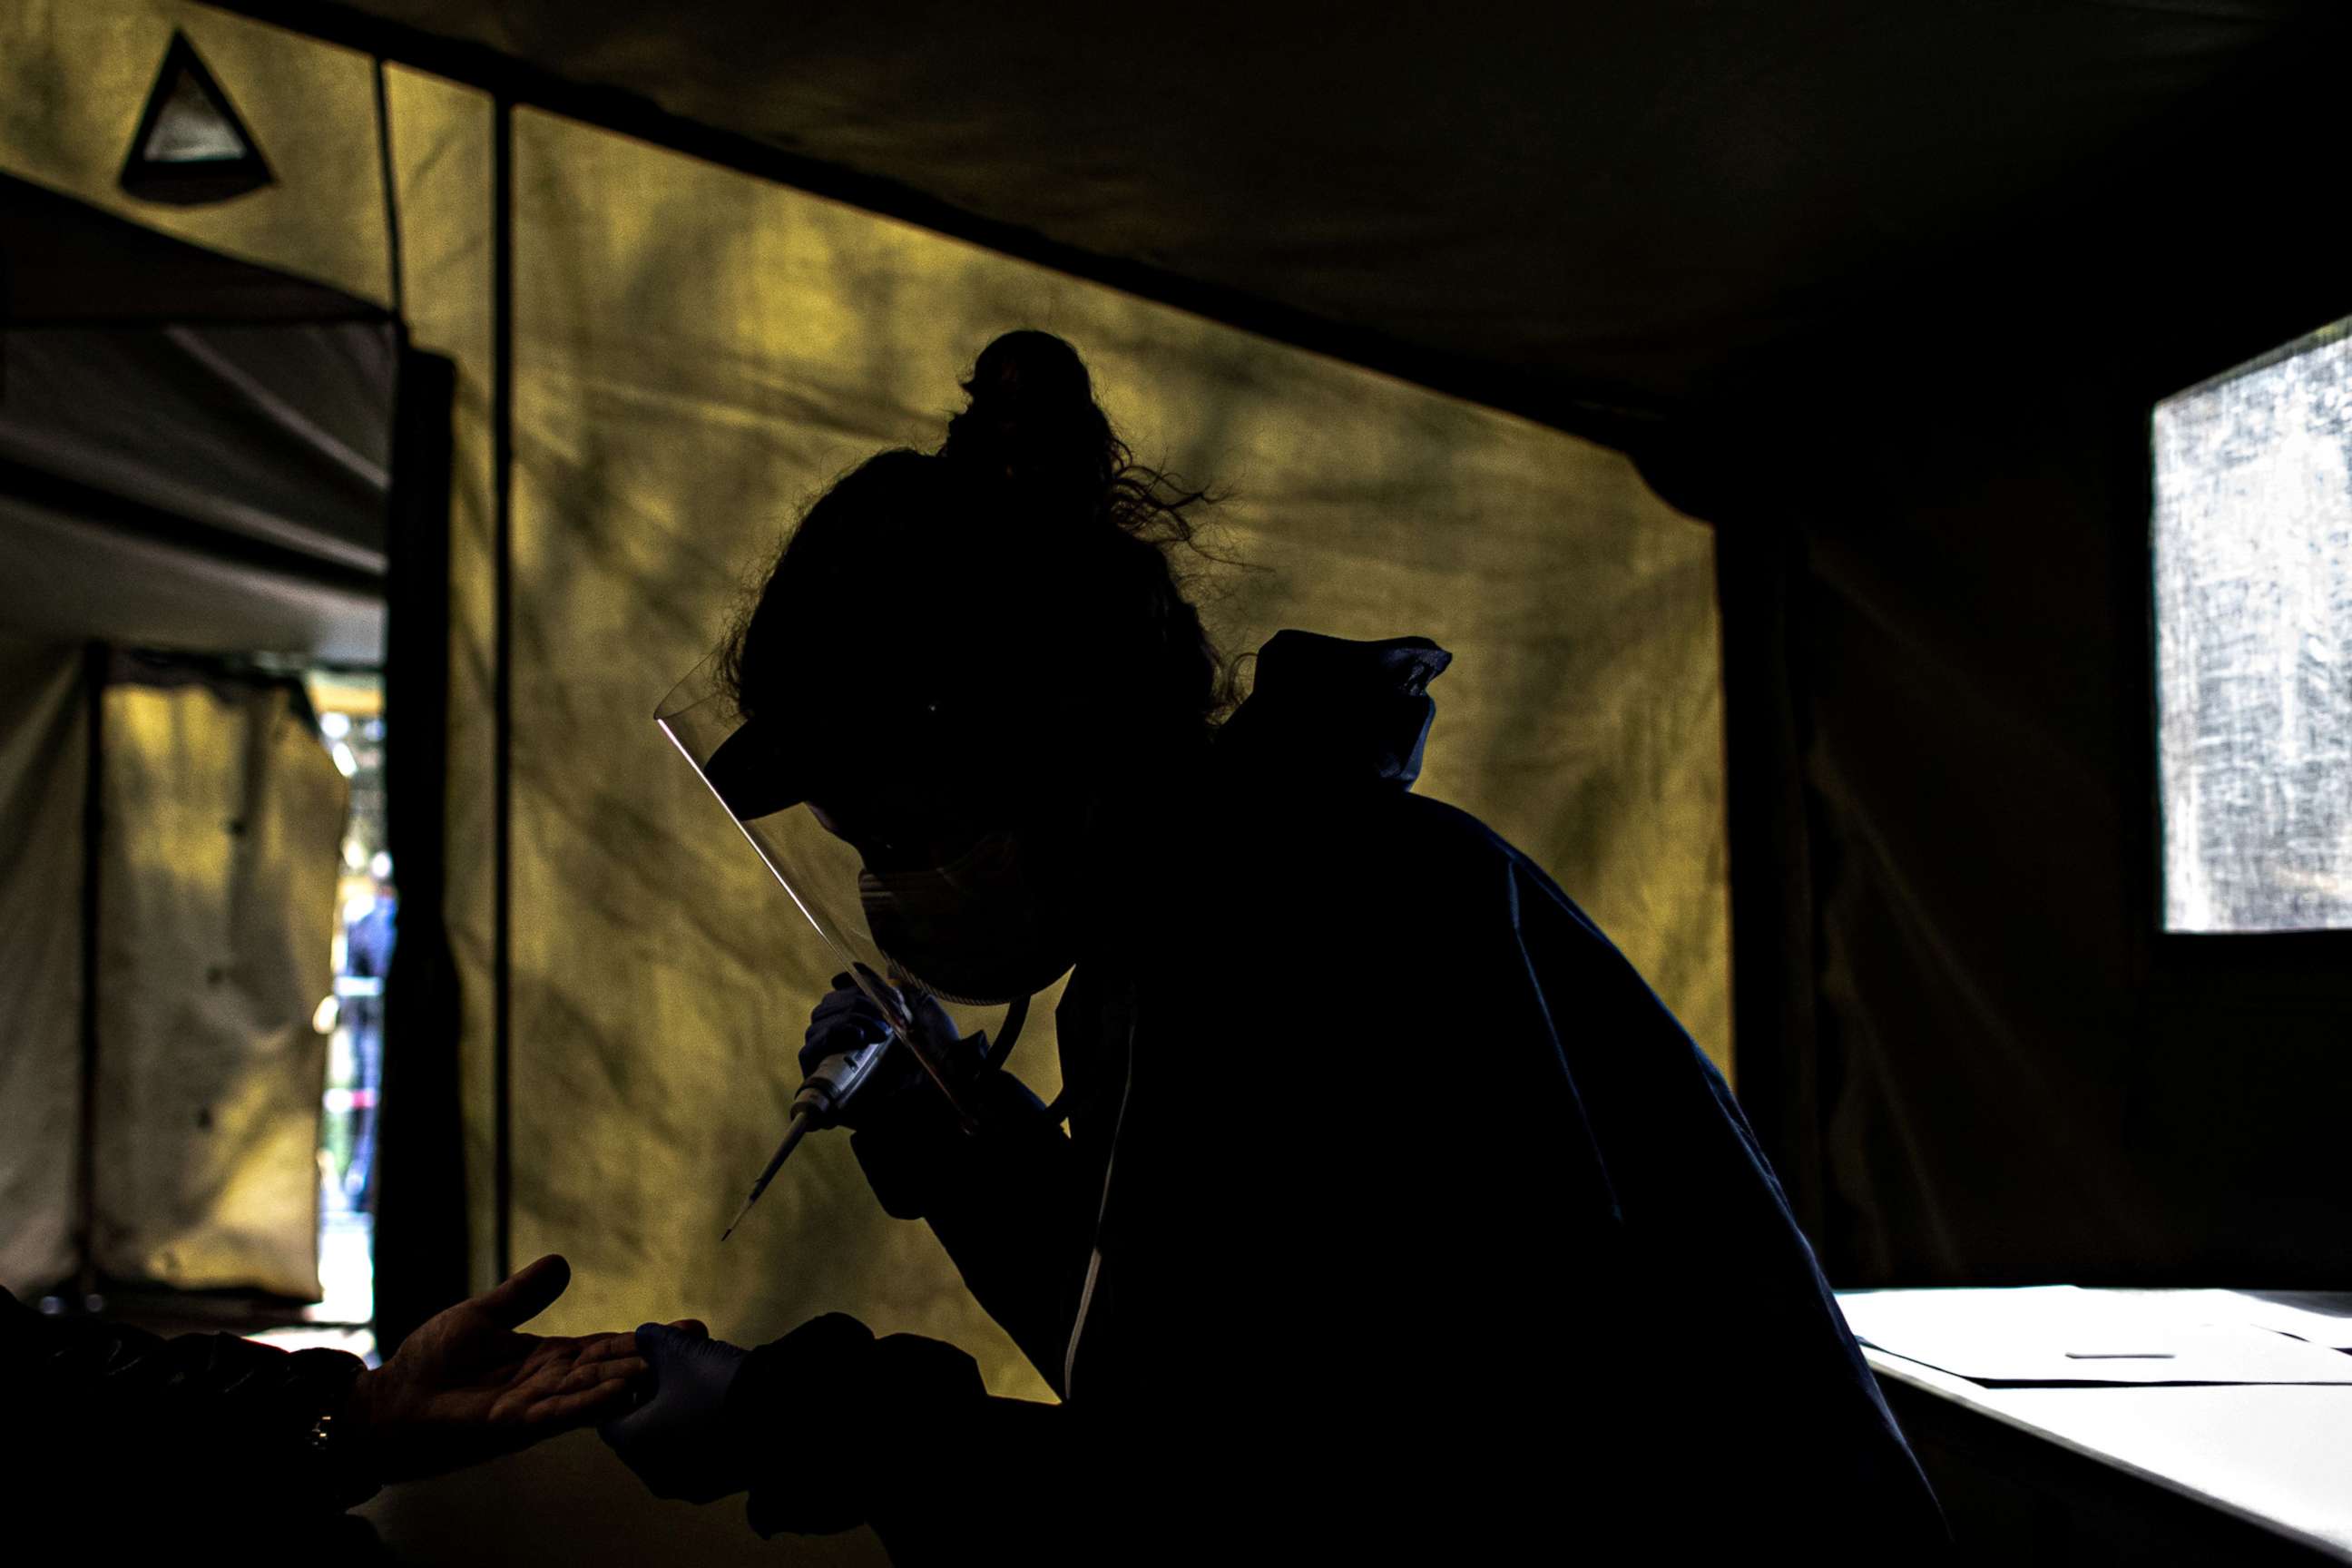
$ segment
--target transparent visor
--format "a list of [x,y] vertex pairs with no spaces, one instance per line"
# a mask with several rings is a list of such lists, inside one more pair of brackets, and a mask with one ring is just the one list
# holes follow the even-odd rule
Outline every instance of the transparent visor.
[[924,992],[946,1005],[961,1034],[970,1034],[982,1023],[978,1006],[1004,998],[960,997],[929,983],[883,949],[866,919],[872,887],[860,849],[828,829],[807,803],[776,804],[794,792],[778,789],[770,775],[789,761],[761,749],[765,738],[751,731],[719,679],[716,657],[699,666],[676,687],[656,710],[654,718],[768,868],[805,925],[830,949],[838,968],[870,999],[961,1112],[971,1115],[965,1076],[946,1054],[950,1044],[914,1027],[907,994]]

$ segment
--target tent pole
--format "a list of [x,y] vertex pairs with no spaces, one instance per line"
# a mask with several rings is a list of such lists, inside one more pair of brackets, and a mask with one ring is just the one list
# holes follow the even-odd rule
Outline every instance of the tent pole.
[[380,174],[383,189],[387,250],[389,293],[393,314],[405,321],[401,226],[391,138],[385,59],[380,54],[373,61],[373,86],[378,133]]
[[456,369],[451,360],[415,350],[403,332],[394,426],[384,669],[385,759],[389,844],[400,889],[399,937],[384,984],[384,1049],[376,1153],[376,1327],[379,1349],[388,1354],[413,1330],[446,1305],[480,1289],[470,1260],[467,1182],[484,1179],[449,1159],[449,1151],[465,1146],[461,1024],[447,915],[447,772],[451,616],[450,527]]
[[105,644],[91,641],[84,653],[85,735],[85,780],[82,837],[81,942],[79,1031],[79,1133],[77,1152],[77,1304],[86,1306],[99,1290],[96,1258],[100,942],[100,902],[103,821],[103,704],[110,653]]
[[511,1273],[511,821],[512,488],[513,351],[512,99],[501,96],[495,101],[493,137],[493,372],[491,416],[496,594],[493,676],[494,770],[493,773],[494,889],[493,1009],[494,1263],[499,1279]]

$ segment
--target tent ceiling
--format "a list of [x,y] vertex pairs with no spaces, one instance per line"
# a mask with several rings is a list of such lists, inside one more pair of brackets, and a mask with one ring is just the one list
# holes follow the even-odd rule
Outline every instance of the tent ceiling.
[[10,488],[12,465],[97,490],[185,524],[189,538],[208,532],[378,579],[385,570],[391,424],[396,355],[390,328],[379,322],[242,326],[35,328],[7,331],[0,341],[0,360],[13,385],[0,389],[0,489]]
[[384,607],[381,595],[237,562],[156,535],[131,532],[0,490],[0,626],[16,639],[71,644],[93,639],[122,646],[212,654],[288,653],[335,663],[374,666],[383,657]]
[[88,638],[211,652],[279,651],[361,663],[380,658],[396,331],[383,310],[320,285],[168,237],[22,181],[0,176],[0,624],[57,641]]
[[[539,102],[584,89],[555,108],[625,125],[642,108],[877,183],[884,205],[926,216],[926,204],[1097,259],[1208,290],[1200,302],[1249,304],[1385,352],[1372,356],[1441,383],[1517,389],[1502,400],[1537,410],[1589,397],[1663,411],[1719,394],[1752,357],[1804,333],[1855,279],[1922,262],[2026,200],[2090,180],[2118,147],[2318,12],[2304,0],[1683,0],[1564,2],[1507,16],[1438,6],[963,6],[922,0],[783,7],[755,0],[651,7],[632,0],[362,0],[350,6],[261,3],[234,8],[483,80],[504,70]],[[2058,277],[2045,253],[2012,261]]]

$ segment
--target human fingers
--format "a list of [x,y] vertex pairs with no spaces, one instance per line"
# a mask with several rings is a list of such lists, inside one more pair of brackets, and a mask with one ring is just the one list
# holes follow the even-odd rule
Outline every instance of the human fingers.
[[813,1040],[820,1036],[850,1032],[866,1039],[877,1038],[889,1029],[889,1020],[880,1007],[864,993],[854,989],[830,991],[814,1005],[805,1037]]
[[617,1359],[634,1358],[639,1354],[633,1331],[618,1331],[585,1336],[578,1341],[574,1359],[582,1364]]
[[891,1026],[871,1002],[856,992],[830,994],[813,1013],[796,1059],[803,1078],[814,1072],[828,1056],[867,1046],[888,1037]]
[[[575,1366],[553,1365],[511,1380],[499,1390],[489,1410],[494,1422],[509,1425],[540,1419],[531,1414],[541,1405],[585,1394],[618,1400],[625,1394],[649,1388],[653,1376],[652,1367],[641,1359],[626,1358]],[[622,1408],[628,1408],[635,1401],[623,1400]]]
[[626,1357],[575,1365],[545,1380],[548,1392],[569,1393],[611,1381],[632,1382],[644,1380],[651,1376],[652,1363],[641,1357]]
[[559,1255],[547,1255],[530,1264],[476,1300],[476,1303],[496,1322],[506,1329],[516,1329],[551,1306],[569,1286],[570,1271],[568,1261]]
[[688,1319],[670,1324],[649,1322],[640,1325],[635,1332],[639,1352],[658,1370],[666,1363],[682,1353],[695,1342],[709,1339],[708,1328],[698,1320]]
[[529,1402],[520,1412],[520,1424],[535,1428],[562,1428],[599,1422],[632,1410],[634,1404],[632,1383],[626,1378],[614,1378],[578,1390],[547,1395]]

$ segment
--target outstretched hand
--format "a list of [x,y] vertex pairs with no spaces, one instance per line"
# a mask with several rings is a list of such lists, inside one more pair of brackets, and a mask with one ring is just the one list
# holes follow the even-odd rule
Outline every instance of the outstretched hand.
[[383,1368],[363,1373],[354,1385],[344,1419],[352,1425],[379,1479],[392,1481],[433,1475],[520,1449],[549,1436],[608,1418],[627,1408],[633,1387],[647,1372],[632,1333],[609,1333],[581,1337],[541,1337],[517,1331],[559,1299],[570,1281],[565,1259],[551,1255],[530,1264],[491,1290],[443,1311],[415,1331]]

